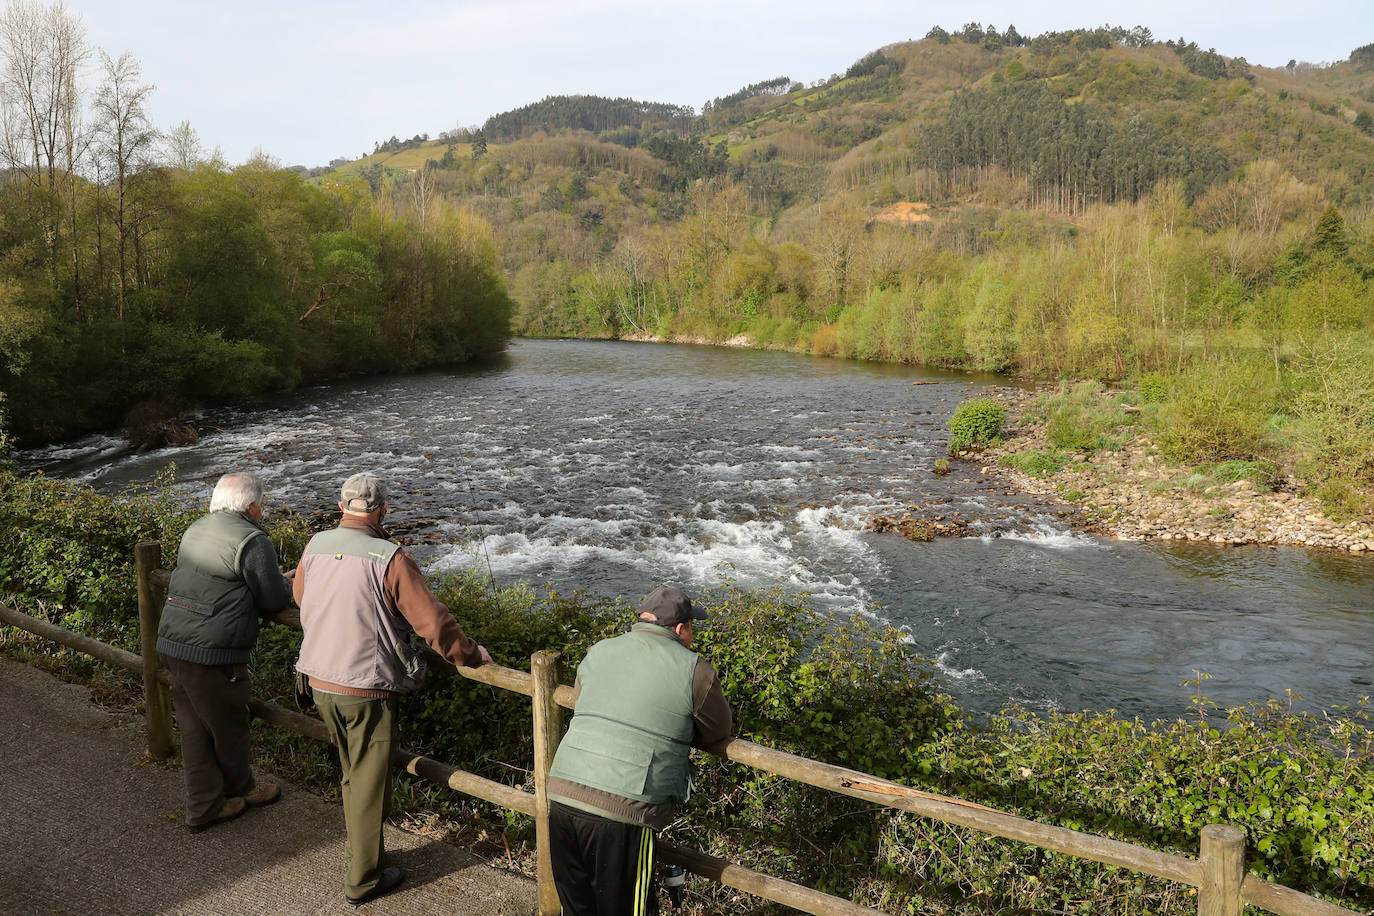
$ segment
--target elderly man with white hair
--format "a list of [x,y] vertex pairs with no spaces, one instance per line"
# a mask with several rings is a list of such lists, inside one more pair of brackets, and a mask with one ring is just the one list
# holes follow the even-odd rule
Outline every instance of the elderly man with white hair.
[[182,758],[187,794],[186,825],[193,834],[243,813],[249,806],[270,804],[280,798],[280,786],[273,784],[256,785],[251,766],[248,700],[250,696],[249,663],[263,614],[283,610],[292,603],[291,584],[281,571],[275,547],[262,526],[264,491],[261,481],[252,473],[231,473],[219,478],[212,495],[209,514],[194,522],[182,537],[159,628],[157,650],[172,679],[174,712],[181,736]]

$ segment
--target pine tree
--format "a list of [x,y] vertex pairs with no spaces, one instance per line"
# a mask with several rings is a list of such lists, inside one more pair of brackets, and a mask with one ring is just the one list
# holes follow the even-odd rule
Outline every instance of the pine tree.
[[1337,259],[1344,259],[1348,257],[1348,237],[1343,217],[1333,203],[1329,203],[1317,222],[1314,232],[1312,248],[1314,254],[1326,253]]

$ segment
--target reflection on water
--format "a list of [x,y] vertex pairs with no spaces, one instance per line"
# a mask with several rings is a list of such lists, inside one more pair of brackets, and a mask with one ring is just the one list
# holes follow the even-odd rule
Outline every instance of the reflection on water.
[[[818,605],[845,613],[871,611],[905,628],[915,649],[938,662],[953,694],[972,709],[991,710],[1012,699],[1040,708],[1109,708],[1148,717],[1182,712],[1189,691],[1179,685],[1197,669],[1211,673],[1207,692],[1224,704],[1266,699],[1292,687],[1316,705],[1350,703],[1370,690],[1374,561],[1345,554],[1176,544],[1163,547],[1098,540],[1069,531],[1050,508],[1002,490],[974,464],[957,462],[949,476],[934,475],[954,406],[992,379],[774,353],[652,344],[522,341],[494,364],[460,373],[358,381],[302,391],[254,410],[218,411],[204,418],[210,430],[196,446],[132,455],[117,439],[99,436],[23,455],[26,464],[116,490],[175,462],[181,487],[202,499],[216,475],[235,466],[258,469],[276,497],[303,512],[331,510],[340,480],[356,470],[371,469],[392,478],[397,493],[390,522],[434,569],[476,566],[505,582],[518,579],[633,598],[664,580],[702,591],[724,581],[808,591]],[[861,530],[868,515],[908,507],[968,520],[972,537],[922,544]]]

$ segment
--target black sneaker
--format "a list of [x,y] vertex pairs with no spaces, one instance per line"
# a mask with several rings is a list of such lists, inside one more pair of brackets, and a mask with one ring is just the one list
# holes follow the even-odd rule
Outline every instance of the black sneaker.
[[377,885],[370,891],[358,898],[346,897],[349,903],[356,907],[385,895],[392,891],[402,883],[405,877],[405,870],[397,866],[390,866],[382,869]]

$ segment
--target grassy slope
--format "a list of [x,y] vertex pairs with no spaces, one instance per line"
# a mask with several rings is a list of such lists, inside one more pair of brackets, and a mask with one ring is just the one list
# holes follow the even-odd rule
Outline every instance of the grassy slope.
[[[427,160],[440,160],[449,146],[445,141],[429,141],[418,147],[391,152],[375,153],[344,165],[333,171],[342,176],[356,175],[369,166],[378,165],[391,170],[405,170],[421,168]],[[457,143],[454,152],[456,157],[467,158],[471,156],[471,144]]]

